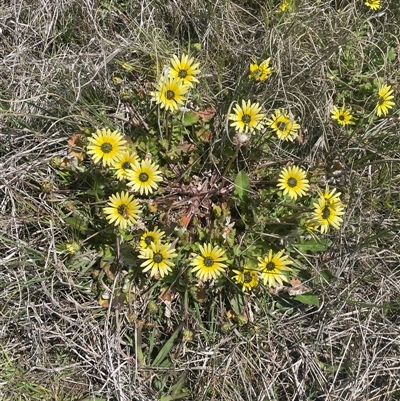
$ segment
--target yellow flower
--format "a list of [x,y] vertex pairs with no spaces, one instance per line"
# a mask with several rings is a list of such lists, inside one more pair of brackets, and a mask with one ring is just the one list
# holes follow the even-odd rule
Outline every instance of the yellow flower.
[[177,255],[171,247],[171,244],[164,244],[156,243],[152,242],[149,247],[140,250],[139,259],[146,259],[141,265],[141,267],[144,267],[143,272],[150,271],[150,276],[154,277],[158,275],[162,278],[169,273],[174,265],[174,262],[170,260],[177,256]]
[[272,67],[269,67],[270,59],[269,57],[268,59],[263,61],[259,64],[255,63],[250,64],[250,70],[249,79],[253,79],[257,81],[263,81],[267,79],[270,75],[272,73],[273,69]]
[[150,232],[147,228],[146,230],[143,234],[140,239],[140,247],[144,249],[150,247],[151,243],[159,244],[166,233],[157,229],[159,228],[157,226],[151,231]]
[[134,224],[137,220],[141,212],[141,208],[139,202],[131,195],[127,192],[122,191],[122,192],[110,196],[109,199],[108,206],[103,209],[107,219],[110,224],[119,225],[123,229]]
[[381,6],[380,1],[382,0],[366,0],[364,4],[374,10],[376,10],[380,8]]
[[127,173],[127,179],[130,181],[126,184],[132,187],[133,190],[143,195],[143,193],[147,195],[152,193],[154,189],[159,188],[157,183],[162,181],[161,173],[157,164],[152,163],[150,159],[145,159],[139,163],[135,163]]
[[396,104],[390,100],[394,98],[393,91],[390,85],[381,85],[378,90],[378,94],[379,98],[376,107],[376,113],[379,118],[381,115],[385,115],[389,112],[388,111]]
[[329,190],[328,184],[323,192],[321,192],[318,190],[320,197],[325,200],[326,203],[330,204],[341,203],[340,197],[341,193],[339,192],[335,192],[337,191],[335,187],[331,190]]
[[281,12],[285,12],[291,5],[291,1],[285,0],[283,0],[280,6],[280,10]]
[[126,152],[121,153],[116,159],[115,163],[112,165],[112,169],[116,170],[115,174],[119,180],[123,180],[123,179],[127,178],[127,173],[129,169],[139,161],[138,157],[135,153],[128,151],[124,151]]
[[288,254],[283,256],[284,250],[279,251],[274,256],[272,250],[270,250],[268,256],[263,257],[265,258],[258,257],[259,262],[258,267],[261,273],[260,275],[263,280],[265,285],[268,284],[269,287],[274,287],[278,284],[282,286],[284,281],[289,281],[287,275],[284,273],[291,271],[291,267],[287,267],[292,263],[288,258]]
[[195,267],[192,268],[192,272],[197,272],[196,275],[200,280],[205,281],[215,279],[221,275],[224,270],[225,264],[223,263],[227,258],[224,251],[218,246],[214,246],[213,248],[211,244],[207,244],[203,245],[199,245],[201,255],[196,255],[194,259],[190,264]]
[[72,243],[67,243],[65,244],[65,248],[68,254],[73,255],[77,253],[80,249],[80,247],[78,243],[76,242],[70,242]]
[[300,125],[295,122],[289,115],[289,113],[285,110],[275,110],[274,114],[266,121],[269,125],[276,133],[279,139],[286,141],[293,141],[296,136],[297,138],[298,130],[300,129]]
[[349,109],[345,109],[344,105],[339,109],[335,105],[331,111],[331,118],[337,121],[338,123],[339,124],[343,126],[347,125],[351,125],[356,124],[354,123],[356,122],[352,121],[353,117]]
[[305,195],[309,188],[309,182],[306,177],[306,172],[300,168],[296,166],[289,166],[281,171],[278,182],[279,182],[278,187],[284,191],[284,195],[288,195],[292,199],[296,200],[298,196],[302,196]]
[[253,133],[255,130],[259,130],[263,128],[263,119],[265,118],[265,114],[261,113],[261,106],[257,103],[251,103],[250,99],[249,101],[242,100],[242,106],[236,105],[233,109],[235,113],[229,115],[229,120],[235,121],[229,125],[235,127],[236,131],[245,133],[249,132]]
[[151,92],[152,100],[167,110],[174,111],[178,110],[183,105],[186,100],[185,96],[189,89],[189,86],[183,83],[181,79],[170,77],[166,78],[162,77],[161,78],[156,86],[156,91]]
[[314,237],[315,237],[315,231],[317,231],[319,227],[317,221],[313,219],[309,219],[304,222],[304,229],[310,234]]
[[112,133],[110,129],[103,129],[101,130],[96,130],[96,134],[95,132],[89,140],[90,144],[88,145],[88,149],[87,153],[92,157],[95,163],[96,163],[102,160],[103,166],[109,166],[114,163],[120,155],[125,149],[126,140],[123,139],[122,134],[117,131],[113,131]]
[[313,218],[315,225],[320,227],[321,233],[327,233],[330,225],[336,229],[339,229],[340,225],[343,221],[341,217],[344,213],[344,208],[342,203],[337,196],[333,196],[328,198],[328,199],[324,196],[320,196],[318,202],[314,203],[314,207]]
[[258,285],[258,273],[255,269],[251,269],[246,265],[245,264],[243,271],[237,270],[232,270],[232,272],[236,274],[233,278],[237,284],[242,286],[242,290],[243,292],[247,292],[248,290],[252,291],[251,290]]
[[200,73],[199,67],[199,63],[193,63],[195,58],[190,58],[186,55],[182,54],[180,61],[175,54],[171,60],[172,67],[169,73],[171,77],[181,81],[183,83],[190,87],[193,86],[193,82],[199,82],[195,75]]

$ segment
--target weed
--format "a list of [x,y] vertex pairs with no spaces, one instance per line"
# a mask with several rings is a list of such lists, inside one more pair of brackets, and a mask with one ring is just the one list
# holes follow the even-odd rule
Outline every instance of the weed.
[[0,13],[1,62],[0,69],[0,173],[1,209],[0,250],[1,332],[0,395],[5,399],[82,400],[199,400],[393,400],[398,398],[398,272],[400,144],[398,137],[399,6],[389,1],[174,1],[27,1],[8,1]]

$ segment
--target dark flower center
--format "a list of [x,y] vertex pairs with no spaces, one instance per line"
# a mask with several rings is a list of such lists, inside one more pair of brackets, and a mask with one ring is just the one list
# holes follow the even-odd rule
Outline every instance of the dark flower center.
[[384,104],[386,100],[385,97],[381,96],[380,95],[378,102],[379,106],[380,105]]
[[101,151],[104,153],[109,153],[113,150],[113,146],[109,143],[103,143],[101,146]]
[[342,114],[340,114],[338,118],[340,121],[344,121],[345,120],[345,116]]
[[160,253],[155,253],[153,256],[153,262],[158,264],[162,262],[164,259],[163,255]]
[[117,210],[118,214],[126,219],[128,219],[128,209],[127,205],[123,204],[119,206],[118,206]]
[[325,206],[322,212],[322,218],[324,219],[328,219],[330,217],[331,213],[331,211],[329,207],[327,206]]
[[123,162],[121,167],[125,170],[130,169],[131,165],[130,162],[126,161],[124,162]]
[[297,185],[297,181],[294,177],[290,177],[287,181],[288,186],[292,188],[296,187]]
[[138,178],[139,178],[140,181],[144,183],[148,181],[149,179],[149,175],[147,173],[141,172],[143,173],[140,173]]
[[204,257],[203,262],[206,267],[212,267],[214,264],[214,259],[211,257]]
[[249,272],[245,272],[247,273],[244,273],[243,278],[243,282],[246,283],[250,283],[252,280],[252,276]]
[[248,114],[244,114],[242,117],[242,122],[245,124],[249,124],[251,121],[251,116]]
[[276,267],[274,262],[271,261],[267,263],[265,267],[267,269],[265,270],[272,271],[276,268],[274,267]]
[[154,243],[154,239],[151,235],[147,235],[144,240],[144,243],[145,241],[146,245],[150,245],[153,241]]
[[171,90],[167,90],[165,96],[166,94],[166,98],[169,100],[171,100],[175,98],[175,92]]
[[278,122],[277,126],[279,131],[285,131],[287,126],[287,124],[286,123],[281,121],[282,122]]
[[178,75],[178,77],[182,79],[186,78],[187,74],[188,76],[187,70],[179,70]]

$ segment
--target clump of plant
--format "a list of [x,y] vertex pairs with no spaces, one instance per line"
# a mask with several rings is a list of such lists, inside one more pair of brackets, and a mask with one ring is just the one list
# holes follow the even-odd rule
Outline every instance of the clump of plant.
[[[289,302],[294,297],[304,303],[318,304],[318,299],[307,286],[299,285],[304,277],[308,277],[296,248],[308,243],[308,249],[325,250],[329,240],[320,237],[331,228],[339,229],[345,208],[335,188],[320,187],[317,177],[303,167],[301,161],[279,161],[263,166],[257,156],[267,151],[272,142],[278,142],[281,148],[298,146],[299,125],[289,106],[280,104],[268,117],[254,92],[247,93],[247,98],[236,100],[231,112],[226,114],[229,129],[226,133],[232,145],[220,159],[225,165],[222,171],[212,170],[205,173],[200,162],[207,148],[219,141],[213,127],[213,117],[217,111],[195,104],[196,85],[202,85],[200,64],[184,53],[180,58],[175,54],[148,94],[148,101],[156,105],[149,116],[147,138],[135,138],[108,127],[77,133],[70,141],[69,148],[76,164],[57,166],[62,171],[68,170],[70,184],[78,178],[86,184],[86,192],[78,196],[86,207],[76,206],[75,214],[81,217],[68,220],[78,232],[73,243],[97,249],[100,269],[107,275],[98,288],[100,304],[107,306],[111,297],[120,292],[128,303],[136,287],[145,283],[160,282],[162,288],[182,293],[212,287],[224,294],[228,302],[233,293],[245,297],[251,293],[272,297],[283,290]],[[255,59],[249,65],[248,79],[260,85],[275,71],[268,59],[257,63]],[[352,116],[347,109],[335,107],[331,116],[343,125],[352,123]],[[66,243],[65,251],[79,258],[79,248]],[[245,150],[249,156],[247,168],[242,168],[244,162],[239,158]],[[121,283],[115,287],[116,272],[122,272]],[[78,153],[75,149],[78,142],[84,147]],[[235,312],[240,315],[244,310],[235,306]]]
[[[99,304],[105,307],[128,306],[130,319],[142,330],[145,319],[160,320],[157,298],[166,304],[164,318],[183,312],[183,323],[151,362],[163,364],[175,338],[183,328],[184,342],[190,342],[193,336],[188,312],[193,312],[202,328],[212,323],[207,312],[218,297],[226,309],[225,323],[220,331],[228,331],[232,324],[246,326],[255,320],[247,305],[261,301],[271,308],[291,308],[300,304],[319,306],[312,255],[326,250],[331,243],[329,235],[333,230],[339,230],[345,217],[345,207],[340,188],[326,178],[324,169],[296,155],[302,144],[302,131],[312,128],[304,125],[295,103],[276,100],[264,104],[260,90],[277,71],[271,58],[259,61],[252,57],[243,78],[248,83],[237,98],[227,99],[217,110],[203,103],[201,92],[203,66],[188,54],[173,55],[158,77],[143,89],[136,98],[121,91],[121,97],[135,110],[146,111],[146,117],[140,116],[131,132],[116,126],[87,127],[70,138],[68,145],[69,157],[52,163],[66,187],[75,191],[75,197],[64,205],[65,219],[75,234],[71,242],[59,245],[66,255],[66,264],[72,269],[89,265],[83,256],[89,249],[93,256],[91,279],[82,279],[82,288],[96,294]],[[355,136],[381,116],[386,116],[395,105],[392,87],[380,78],[374,82],[375,88],[364,85],[363,89],[371,92],[362,105],[357,94],[344,90],[337,71],[331,71],[332,83],[337,83],[335,103],[326,111],[337,131],[350,137]],[[135,312],[135,299],[147,292],[146,311]],[[286,14],[294,11],[285,1],[278,12]],[[151,363],[150,351],[147,357],[140,353],[139,363]],[[154,336],[150,335],[150,350],[154,349]],[[323,272],[324,279],[332,278],[331,272]],[[122,80],[114,78],[117,86]]]

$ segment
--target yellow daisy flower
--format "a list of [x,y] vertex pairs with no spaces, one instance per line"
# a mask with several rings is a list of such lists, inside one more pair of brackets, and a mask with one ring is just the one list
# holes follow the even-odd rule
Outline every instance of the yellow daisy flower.
[[127,179],[130,181],[126,184],[132,187],[133,190],[140,193],[141,195],[145,194],[146,195],[150,194],[159,187],[157,183],[162,181],[161,173],[157,164],[152,163],[150,159],[145,159],[139,163],[135,163],[127,173]]
[[285,12],[288,8],[290,8],[291,5],[291,1],[285,0],[283,0],[280,6],[280,8],[279,6],[281,12]]
[[318,190],[320,197],[324,199],[326,203],[330,204],[341,203],[340,197],[341,193],[339,192],[335,192],[338,191],[334,187],[331,191],[328,186],[328,184],[323,192],[319,191]]
[[109,224],[119,225],[123,229],[127,228],[135,223],[139,217],[141,213],[141,208],[139,202],[131,195],[127,192],[122,191],[121,193],[114,194],[109,197],[108,207],[105,207],[103,210],[106,215],[106,219],[109,220]]
[[258,273],[255,269],[250,269],[246,264],[243,270],[244,271],[236,270],[232,270],[232,272],[236,275],[232,277],[238,285],[242,286],[242,291],[245,292],[250,291],[255,287],[258,285]]
[[278,181],[279,182],[278,187],[284,191],[284,195],[288,195],[291,199],[296,200],[298,196],[302,196],[305,195],[309,188],[309,182],[306,177],[306,172],[300,168],[296,166],[289,166],[281,171]]
[[315,237],[315,233],[318,229],[319,227],[318,222],[314,219],[309,219],[304,222],[304,229],[310,234],[314,237]]
[[117,131],[113,131],[112,133],[110,129],[106,129],[98,130],[98,128],[89,140],[90,144],[88,145],[88,149],[87,153],[92,157],[95,163],[98,163],[102,159],[103,166],[109,166],[114,163],[120,155],[125,149],[124,144],[127,142],[123,138],[122,134]]
[[343,209],[344,209],[342,202],[340,200],[338,201],[333,197],[328,200],[324,197],[321,196],[317,203],[312,204],[314,205],[313,219],[316,225],[320,227],[321,234],[327,233],[330,225],[331,226],[338,230],[343,220],[341,217],[344,213]]
[[263,81],[267,79],[271,74],[274,68],[270,67],[269,68],[270,58],[267,58],[269,59],[263,61],[259,64],[255,63],[250,64],[250,70],[249,79],[253,79],[257,81]]
[[298,134],[298,130],[300,129],[300,125],[295,122],[289,115],[289,113],[285,110],[275,110],[274,114],[266,121],[269,125],[276,133],[279,139],[286,141],[292,141],[296,138]]
[[175,54],[171,60],[172,67],[169,73],[171,77],[179,80],[183,83],[190,87],[193,86],[193,82],[199,82],[195,75],[200,73],[199,67],[199,63],[193,63],[195,58],[190,58],[186,55],[182,53],[181,60]]
[[146,230],[143,234],[140,239],[140,243],[139,244],[141,248],[145,249],[149,247],[150,247],[151,243],[159,244],[164,236],[165,232],[159,230],[157,226],[151,231],[150,232],[147,228]]
[[174,263],[171,259],[177,256],[176,252],[171,248],[171,244],[164,244],[156,243],[152,242],[149,247],[140,250],[139,259],[146,259],[141,265],[141,267],[144,267],[143,272],[150,271],[150,276],[155,278],[158,274],[162,278],[171,272],[174,265]]
[[255,130],[259,130],[263,128],[263,119],[265,118],[265,114],[261,113],[261,106],[257,103],[251,103],[250,99],[248,101],[242,100],[242,106],[236,105],[233,109],[235,113],[229,115],[229,120],[233,120],[233,123],[229,126],[235,127],[236,131],[245,133],[249,132],[253,133]]
[[186,100],[185,96],[189,89],[188,85],[182,83],[182,80],[177,78],[172,77],[166,78],[162,77],[156,86],[156,91],[151,92],[153,102],[154,101],[162,107],[173,112],[179,109],[179,107],[183,106]]
[[65,244],[65,248],[68,254],[73,255],[74,255],[80,250],[80,246],[77,242],[73,241],[75,242],[67,243]]
[[343,105],[340,109],[337,107],[335,105],[331,111],[331,118],[337,121],[338,123],[339,124],[343,126],[348,125],[353,125],[356,123],[353,121],[353,117],[350,111],[350,109],[346,109]]
[[127,178],[127,174],[128,170],[139,161],[138,157],[135,153],[128,151],[124,151],[126,152],[121,153],[116,159],[115,163],[112,165],[112,169],[115,170],[115,174],[118,179],[121,180]]
[[196,275],[200,280],[205,281],[215,279],[221,275],[224,270],[225,264],[223,263],[227,258],[224,250],[217,246],[212,247],[212,244],[206,244],[204,245],[199,245],[201,255],[197,255],[194,259],[190,264],[195,267],[192,268],[192,272],[197,272]]
[[393,101],[390,101],[394,98],[393,91],[390,85],[381,85],[378,90],[378,94],[379,98],[375,110],[376,108],[376,113],[379,118],[382,115],[386,115],[388,112],[395,104]]
[[274,256],[272,250],[270,250],[268,256],[263,257],[265,258],[258,257],[259,263],[257,268],[261,271],[260,276],[263,280],[265,285],[267,285],[267,283],[269,287],[276,287],[277,284],[282,286],[284,281],[289,282],[287,275],[284,273],[292,270],[287,266],[293,263],[289,260],[287,260],[289,256],[284,254],[284,250],[279,251]]
[[381,6],[380,1],[382,0],[366,0],[364,4],[374,10],[376,10],[380,8]]

